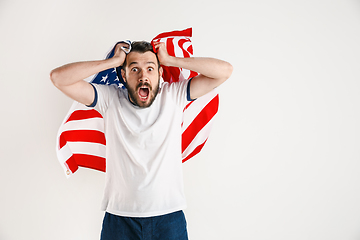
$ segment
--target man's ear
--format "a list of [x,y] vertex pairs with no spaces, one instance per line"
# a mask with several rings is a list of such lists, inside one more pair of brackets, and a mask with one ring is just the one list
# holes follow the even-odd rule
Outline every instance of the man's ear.
[[163,73],[163,69],[160,65],[159,72],[159,76],[162,77]]
[[124,81],[125,83],[126,81],[125,75],[126,77],[126,75],[124,70],[122,68],[121,70],[121,75]]

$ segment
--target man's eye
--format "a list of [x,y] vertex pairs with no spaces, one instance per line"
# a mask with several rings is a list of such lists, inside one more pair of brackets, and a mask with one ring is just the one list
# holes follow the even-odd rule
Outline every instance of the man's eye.
[[148,71],[153,71],[154,70],[151,66],[150,68],[149,66]]
[[139,70],[136,68],[132,68],[131,71],[133,72],[137,72]]

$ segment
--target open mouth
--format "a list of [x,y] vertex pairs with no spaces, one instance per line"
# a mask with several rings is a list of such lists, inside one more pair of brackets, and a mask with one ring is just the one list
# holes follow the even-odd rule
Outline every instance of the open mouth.
[[140,100],[145,101],[148,99],[149,95],[149,88],[147,86],[143,86],[139,88],[138,93]]

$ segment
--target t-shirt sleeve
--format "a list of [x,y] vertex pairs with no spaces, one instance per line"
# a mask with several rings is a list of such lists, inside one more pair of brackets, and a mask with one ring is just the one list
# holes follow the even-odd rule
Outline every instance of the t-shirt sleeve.
[[173,82],[175,83],[168,84],[164,90],[169,92],[171,95],[175,104],[183,108],[190,102],[194,100],[190,98],[190,86],[191,78],[190,80],[186,80],[178,82]]
[[87,107],[91,107],[91,108],[95,107],[95,106],[97,102],[98,96],[97,91],[95,87],[92,83],[90,83],[94,90],[95,95],[94,98],[93,103],[90,105],[86,105]]
[[95,95],[93,103],[87,107],[92,107],[94,108],[102,114],[105,113],[108,107],[117,91],[117,88],[113,86],[103,85],[102,85],[91,83],[92,87],[93,86],[95,93]]
[[187,93],[187,101],[191,102],[192,101],[197,100],[195,99],[191,99],[190,94],[190,85],[192,78],[187,81],[188,82],[187,85],[187,91],[186,89]]

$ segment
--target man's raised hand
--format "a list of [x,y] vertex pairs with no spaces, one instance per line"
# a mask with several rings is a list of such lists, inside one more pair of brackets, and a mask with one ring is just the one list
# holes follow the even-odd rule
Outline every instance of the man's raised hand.
[[169,55],[166,48],[165,43],[161,42],[154,42],[154,46],[156,50],[157,54],[159,60],[161,65],[167,66],[171,66],[173,57]]
[[125,50],[122,49],[124,48],[129,49],[129,44],[122,42],[120,43],[118,43],[115,48],[114,53],[113,59],[115,59],[117,60],[116,63],[117,66],[116,67],[120,66],[124,63],[126,56]]

